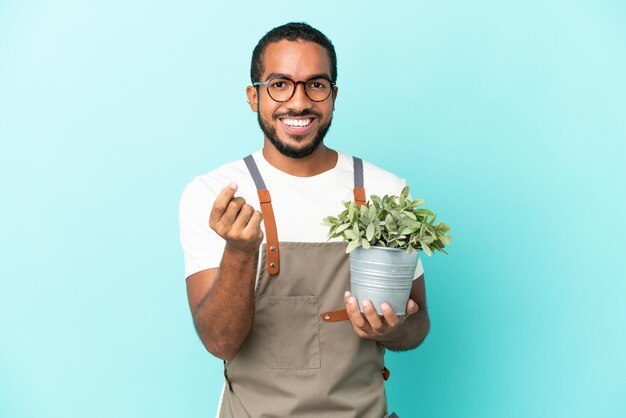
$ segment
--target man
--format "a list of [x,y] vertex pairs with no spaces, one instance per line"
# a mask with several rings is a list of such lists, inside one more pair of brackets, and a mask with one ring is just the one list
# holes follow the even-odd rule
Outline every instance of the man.
[[391,173],[328,148],[323,141],[330,126],[338,91],[336,57],[333,45],[321,32],[303,23],[292,23],[272,29],[260,40],[252,55],[251,84],[246,91],[251,110],[255,112],[264,135],[263,148],[242,161],[235,161],[194,179],[183,192],[180,209],[181,241],[184,249],[188,298],[196,329],[207,351],[225,361],[225,385],[219,411],[220,417],[388,417],[384,385],[384,349],[405,350],[418,346],[426,336],[429,326],[422,265],[419,262],[405,316],[397,317],[388,304],[382,304],[382,319],[368,300],[358,301],[349,293],[349,260],[342,242],[326,242],[327,228],[321,225],[322,218],[343,211],[342,202],[353,198],[353,191],[366,187],[368,194],[399,194],[406,182]]

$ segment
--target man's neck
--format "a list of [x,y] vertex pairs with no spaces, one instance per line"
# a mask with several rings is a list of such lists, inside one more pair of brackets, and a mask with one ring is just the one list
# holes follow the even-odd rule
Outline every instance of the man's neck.
[[338,156],[337,152],[327,147],[322,143],[313,153],[306,157],[297,159],[288,157],[282,154],[272,145],[270,141],[266,139],[264,145],[262,152],[264,157],[268,163],[279,170],[291,175],[299,177],[309,177],[317,175],[334,168],[337,164]]

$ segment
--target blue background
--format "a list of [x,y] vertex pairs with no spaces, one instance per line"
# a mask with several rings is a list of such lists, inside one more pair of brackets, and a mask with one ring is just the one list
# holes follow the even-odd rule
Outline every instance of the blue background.
[[450,254],[424,258],[432,329],[419,350],[387,356],[392,375],[387,385],[391,407],[402,417],[626,417],[626,268],[623,254],[626,115],[626,4],[622,1],[391,1],[366,5],[363,1],[279,3],[60,0],[54,1],[0,0],[0,231],[0,417],[213,417],[223,380],[221,362],[206,353],[195,335],[187,305],[177,217],[179,194],[191,178],[259,148],[263,139],[245,98],[251,52],[258,39],[272,27],[293,20],[304,20],[328,34],[338,50],[340,91],[333,126],[326,141],[331,147],[360,156],[407,178],[413,192],[454,228]]

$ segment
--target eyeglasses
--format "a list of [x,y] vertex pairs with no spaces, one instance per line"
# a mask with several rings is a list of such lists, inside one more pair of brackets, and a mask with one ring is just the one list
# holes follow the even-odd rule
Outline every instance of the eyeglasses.
[[317,102],[321,102],[325,100],[330,96],[332,89],[336,84],[326,77],[320,76],[311,78],[304,81],[296,81],[284,76],[275,76],[263,82],[254,82],[253,86],[265,85],[269,96],[276,102],[284,102],[288,101],[294,96],[296,88],[299,83],[303,85],[306,96],[312,101]]

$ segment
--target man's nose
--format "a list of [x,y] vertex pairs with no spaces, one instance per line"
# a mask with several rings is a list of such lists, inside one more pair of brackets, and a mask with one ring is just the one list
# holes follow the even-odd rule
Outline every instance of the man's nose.
[[288,105],[296,109],[301,109],[310,108],[313,102],[308,97],[305,92],[305,86],[304,82],[299,82],[295,84],[295,88],[294,94],[290,100],[288,101]]

